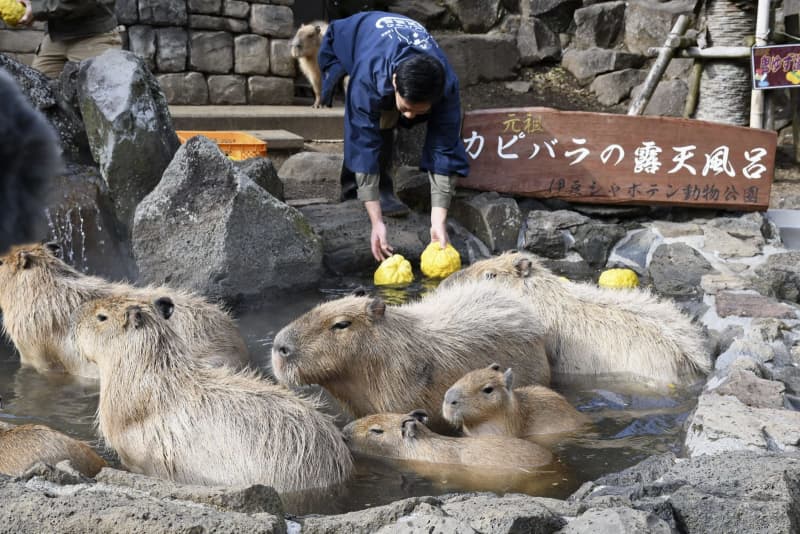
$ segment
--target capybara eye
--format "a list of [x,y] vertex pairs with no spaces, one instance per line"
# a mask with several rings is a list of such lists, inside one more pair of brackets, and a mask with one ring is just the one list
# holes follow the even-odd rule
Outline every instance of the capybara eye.
[[96,318],[97,316],[98,321],[102,322],[106,321],[108,317],[106,315],[102,314],[97,314]]
[[347,328],[351,325],[351,321],[340,321],[336,323],[330,328],[333,330],[342,330]]
[[377,435],[380,435],[384,433],[384,430],[378,427],[373,427],[369,429],[370,432]]
[[483,393],[487,394],[491,394],[494,390],[495,389],[491,386],[487,386],[482,389]]

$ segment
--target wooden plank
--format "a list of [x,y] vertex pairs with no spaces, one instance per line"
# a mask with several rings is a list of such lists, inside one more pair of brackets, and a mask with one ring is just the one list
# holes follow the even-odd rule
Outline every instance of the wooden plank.
[[471,168],[469,177],[459,180],[460,187],[544,198],[558,198],[578,202],[612,204],[666,204],[746,210],[762,210],[768,207],[773,176],[777,136],[775,132],[694,120],[660,117],[642,117],[600,113],[559,111],[548,107],[469,111],[465,116],[462,133]]

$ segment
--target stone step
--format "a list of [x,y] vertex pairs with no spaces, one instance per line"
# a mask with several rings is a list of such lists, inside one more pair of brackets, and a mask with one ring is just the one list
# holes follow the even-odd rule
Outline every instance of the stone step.
[[240,131],[285,130],[300,136],[305,140],[318,140],[343,139],[344,115],[344,107],[314,109],[309,106],[196,106],[170,105],[170,110],[175,130],[231,130]]
[[267,143],[268,154],[272,151],[298,151],[303,150],[304,146],[305,140],[302,136],[286,130],[237,130],[250,135]]

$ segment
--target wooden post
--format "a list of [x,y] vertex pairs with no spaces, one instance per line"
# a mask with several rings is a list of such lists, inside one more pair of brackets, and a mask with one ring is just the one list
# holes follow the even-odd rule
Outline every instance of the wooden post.
[[680,38],[685,32],[688,26],[689,18],[685,15],[680,15],[672,29],[664,45],[659,52],[658,57],[651,68],[645,81],[642,92],[631,102],[627,115],[641,115],[644,111],[660,79],[667,67],[674,54],[675,50],[680,43]]
[[[793,158],[796,163],[800,163],[800,96],[798,89],[789,88],[790,100],[790,105],[792,125],[793,145]],[[795,13],[785,16],[785,23],[786,33],[793,35],[797,35],[800,30],[800,14]]]
[[[755,46],[763,46],[767,44],[766,38],[769,31],[770,5],[771,0],[758,0],[755,36]],[[762,90],[751,90],[750,120],[750,128],[763,128],[764,102],[764,95]]]

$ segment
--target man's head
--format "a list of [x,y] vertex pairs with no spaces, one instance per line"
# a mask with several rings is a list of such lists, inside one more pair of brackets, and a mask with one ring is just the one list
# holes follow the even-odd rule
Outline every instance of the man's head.
[[393,83],[396,93],[396,105],[399,112],[408,119],[428,113],[433,104],[440,99],[444,91],[445,75],[444,69],[440,61],[427,54],[417,54],[399,64],[393,76]]

